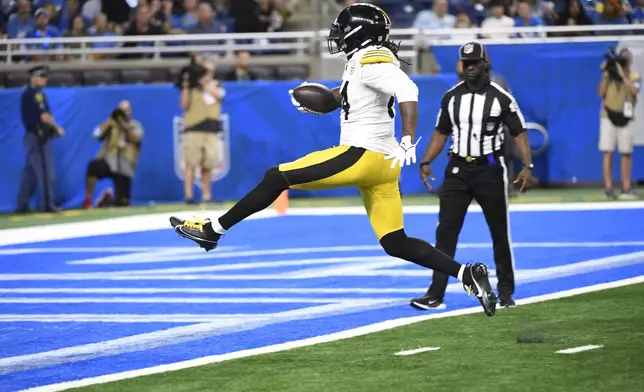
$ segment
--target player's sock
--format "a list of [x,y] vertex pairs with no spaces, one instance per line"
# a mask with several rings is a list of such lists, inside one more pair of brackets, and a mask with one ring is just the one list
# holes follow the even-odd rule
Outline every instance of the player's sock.
[[288,189],[289,183],[284,175],[276,166],[267,171],[262,181],[239,201],[226,213],[219,218],[218,222],[223,230],[227,230],[254,213],[261,211],[270,206],[284,190]]
[[458,279],[467,285],[472,285],[471,276],[465,272],[465,266],[457,262],[425,241],[420,239],[408,237],[405,233],[403,229],[385,235],[380,242],[384,249],[389,255],[403,259],[428,268],[442,272]]
[[212,227],[215,233],[221,234],[225,234],[226,230],[223,227],[219,221],[219,219],[216,220],[211,222]]

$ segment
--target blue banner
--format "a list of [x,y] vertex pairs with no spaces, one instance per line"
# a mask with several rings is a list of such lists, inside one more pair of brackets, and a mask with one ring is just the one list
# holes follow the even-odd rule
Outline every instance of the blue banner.
[[[537,174],[544,182],[601,181],[601,156],[597,148],[599,121],[599,100],[596,91],[605,45],[566,44],[566,49],[536,49],[536,45],[498,46],[490,48],[494,69],[507,79],[528,121],[542,124],[550,134],[550,148],[546,156],[535,159]],[[177,202],[183,200],[183,184],[177,159],[177,124],[181,114],[178,90],[171,85],[121,85],[77,88],[49,88],[45,90],[56,119],[66,130],[66,136],[54,141],[57,204],[64,208],[77,208],[83,202],[86,166],[95,156],[100,145],[92,136],[92,130],[105,119],[122,99],[132,102],[133,116],[144,125],[142,150],[133,185],[132,201],[136,203],[159,202]],[[312,151],[336,146],[339,139],[339,112],[321,116],[300,113],[292,105],[287,91],[300,82],[258,82],[224,83],[227,93],[223,109],[228,118],[227,137],[224,141],[229,160],[221,177],[211,185],[215,200],[236,200],[254,187],[268,167],[298,158]],[[25,163],[19,105],[21,89],[0,90],[0,118],[4,119],[0,137],[0,188],[0,211],[14,211],[21,174]],[[420,117],[417,135],[422,137],[417,154],[420,160],[430,139],[442,94],[457,82],[453,69],[458,47],[433,49],[447,74],[414,78],[420,89]],[[401,187],[404,194],[416,194],[426,192],[418,176],[417,166],[403,169]],[[327,191],[293,191],[292,196],[336,196],[359,195],[355,189],[338,189]],[[442,180],[447,157],[445,152],[433,166],[437,188]],[[644,178],[644,165],[638,162],[643,152],[638,148],[635,155],[634,178]],[[338,85],[338,81],[325,81],[330,88]],[[399,136],[400,121],[398,117],[397,126]]]

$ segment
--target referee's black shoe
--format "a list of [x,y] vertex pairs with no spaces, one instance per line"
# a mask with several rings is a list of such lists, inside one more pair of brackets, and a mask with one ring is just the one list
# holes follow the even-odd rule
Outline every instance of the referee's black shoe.
[[474,264],[470,264],[466,266],[464,274],[468,274],[470,279],[464,277],[463,281],[473,281],[470,286],[463,284],[464,288],[467,290],[468,294],[474,293],[484,309],[487,316],[491,317],[495,314],[497,302],[497,295],[495,294],[489,281],[487,267],[481,263],[476,263]]
[[216,248],[221,235],[213,230],[211,222],[208,218],[203,221],[197,219],[193,220],[183,220],[176,217],[170,217],[170,222],[176,233],[181,236],[196,242],[199,246],[207,251],[209,251]]
[[516,305],[515,301],[513,300],[512,296],[509,296],[499,295],[499,305],[504,308],[513,307],[517,306]]
[[410,301],[410,305],[415,308],[421,310],[428,310],[432,309],[443,308],[443,299],[427,294],[421,297],[414,298]]

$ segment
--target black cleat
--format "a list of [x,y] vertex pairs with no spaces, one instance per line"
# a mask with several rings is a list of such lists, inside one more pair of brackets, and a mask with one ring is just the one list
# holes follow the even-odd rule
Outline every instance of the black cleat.
[[182,220],[176,217],[170,217],[170,222],[176,233],[181,236],[196,242],[199,246],[207,251],[209,251],[216,248],[221,235],[213,230],[211,222],[209,219],[203,221],[197,220]]
[[487,267],[481,263],[476,263],[466,266],[465,274],[469,274],[473,282],[472,286],[469,287],[464,285],[469,294],[474,293],[483,307],[487,316],[491,317],[495,314],[497,302],[497,296],[494,292],[489,281]]
[[513,307],[517,306],[516,305],[515,301],[513,300],[512,296],[504,296],[500,295],[499,298],[500,306],[504,308]]
[[418,298],[414,298],[410,301],[410,305],[415,308],[421,310],[427,310],[439,308],[443,303],[443,299],[434,297],[429,295],[427,295]]

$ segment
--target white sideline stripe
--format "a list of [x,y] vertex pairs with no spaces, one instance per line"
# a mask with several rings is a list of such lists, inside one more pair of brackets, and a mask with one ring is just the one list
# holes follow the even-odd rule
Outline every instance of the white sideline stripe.
[[[193,247],[48,247],[44,248],[28,248],[6,249],[0,249],[0,255],[12,255],[33,254],[37,254],[41,253],[45,254],[54,253],[91,253],[128,252],[132,253],[139,252],[160,252],[191,253],[201,253],[200,250]],[[241,246],[222,246],[217,248],[218,250],[226,252],[246,248]]]
[[[339,271],[337,275],[329,275],[335,271],[333,267],[323,270],[318,270],[318,275],[314,277],[310,270],[304,270],[298,271],[298,275],[290,275],[290,272],[273,274],[196,274],[192,275],[186,274],[173,275],[167,274],[155,274],[147,275],[140,273],[133,274],[125,272],[70,273],[14,274],[0,274],[0,281],[31,281],[50,280],[54,281],[87,280],[122,281],[139,280],[205,280],[225,281],[246,280],[298,280],[306,272],[310,272],[306,277],[328,278],[334,276],[406,276],[420,278],[424,278],[432,274],[431,270],[417,268],[394,270],[369,270],[369,263],[373,260],[378,261],[379,257],[362,257],[363,265],[358,267]],[[537,269],[521,269],[516,271],[515,276],[517,283],[524,283],[563,277],[583,273],[590,273],[620,267],[644,263],[644,251],[640,251],[619,255],[599,258],[563,265]],[[495,274],[495,270],[489,269],[490,274]],[[408,264],[400,259],[397,263]]]
[[280,317],[270,313],[268,314],[264,313],[255,315],[251,314],[0,314],[0,322],[46,322],[44,323],[76,322],[80,323],[85,322],[126,323],[206,323],[232,319],[250,321],[256,320],[261,318]]
[[417,294],[426,290],[428,288],[325,288],[291,288],[287,287],[283,288],[223,288],[135,288],[115,287],[113,288],[0,288],[0,294],[167,294],[254,294],[348,294],[352,293],[361,294],[373,294],[410,293]]
[[[37,242],[133,232],[150,230],[169,229],[169,217],[173,215],[187,217],[194,215],[200,216],[204,213],[196,211],[179,211],[126,217],[103,219],[87,222],[57,224],[23,228],[0,230],[0,246],[33,243]],[[510,205],[510,212],[563,211],[619,210],[628,209],[644,209],[644,201],[625,201],[623,202],[601,202],[524,204],[520,203]],[[341,215],[367,215],[363,207],[359,205],[354,207],[294,208],[288,210],[287,215],[302,216]],[[403,210],[405,214],[436,214],[439,206],[405,206]],[[275,210],[267,209],[246,218],[247,220],[277,217]],[[217,216],[223,214],[224,210],[212,210],[205,212],[207,216]],[[468,212],[481,212],[479,205],[470,205]]]
[[423,347],[425,348],[420,348],[411,350],[401,351],[394,354],[394,355],[401,356],[406,356],[431,351],[436,351],[440,350],[440,347]]
[[242,263],[224,264],[211,266],[197,267],[182,267],[158,269],[132,270],[124,270],[118,272],[122,274],[181,274],[197,272],[231,271],[248,269],[269,268],[289,266],[294,266],[343,263],[354,263],[375,262],[397,260],[389,256],[357,256],[355,257],[337,257],[325,258],[280,260],[270,261]]
[[0,304],[71,304],[94,303],[150,303],[208,304],[243,303],[247,304],[258,303],[348,303],[356,304],[363,303],[375,303],[383,301],[391,301],[404,300],[408,298],[393,298],[382,297],[377,299],[343,298],[287,297],[276,298],[264,297],[247,297],[243,298],[235,297],[224,297],[220,298],[200,297],[95,297],[0,297]]
[[0,375],[4,374],[60,364],[151,349],[164,346],[203,339],[229,333],[251,330],[273,324],[291,321],[299,321],[322,317],[326,317],[402,305],[406,301],[382,301],[367,303],[339,303],[299,309],[266,315],[259,315],[255,318],[224,318],[217,321],[183,326],[94,343],[64,348],[40,353],[0,358]]
[[[480,307],[476,307],[434,314],[390,320],[366,326],[326,335],[268,346],[218,355],[209,356],[180,362],[117,373],[28,389],[29,392],[53,392],[116,381],[189,368],[241,358],[282,351],[345,339],[391,329],[402,326],[429,320],[476,313],[482,313]],[[563,291],[524,299],[516,301],[518,306],[574,296],[582,294],[631,285],[644,282],[644,275],[637,277]]]
[[[160,251],[137,254],[124,254],[87,259],[70,261],[66,264],[75,265],[81,265],[90,264],[94,265],[109,264],[137,264],[170,262],[174,263],[199,260],[210,260],[217,259],[275,255],[286,255],[316,253],[374,251],[383,252],[381,245],[355,245],[350,246],[313,247],[238,251],[228,251],[211,254],[196,251],[188,252],[184,249],[178,254],[171,251]],[[535,242],[513,243],[513,248],[559,248],[582,247],[609,247],[644,246],[644,241],[620,241],[618,242]],[[482,243],[463,243],[458,245],[458,249],[490,249],[494,245],[490,242]],[[1,256],[4,251],[0,250]],[[10,252],[15,250],[6,250]]]
[[186,261],[202,260],[223,259],[258,256],[278,255],[301,254],[324,252],[341,252],[378,250],[382,252],[382,247],[378,245],[368,245],[366,246],[346,246],[324,247],[288,248],[275,249],[225,252],[218,252],[211,254],[203,252],[191,252],[191,254],[183,254],[178,255],[171,252],[152,252],[137,254],[131,254],[107,256],[98,258],[71,261],[66,264],[74,264],[133,264]]
[[561,354],[573,354],[585,351],[601,348],[604,346],[602,345],[584,345],[586,346],[581,346],[573,348],[556,351],[556,353]]

